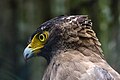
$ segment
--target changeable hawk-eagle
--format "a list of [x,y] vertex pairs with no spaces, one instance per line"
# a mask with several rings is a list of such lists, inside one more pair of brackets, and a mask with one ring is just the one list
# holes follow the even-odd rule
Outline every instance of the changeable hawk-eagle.
[[27,59],[28,59],[34,56],[42,56],[47,60],[48,64],[48,66],[45,72],[42,80],[120,80],[120,75],[111,67],[109,65],[104,58],[102,51],[100,42],[98,40],[95,33],[92,29],[92,23],[90,19],[88,19],[87,15],[74,15],[72,16],[63,16],[57,17],[46,22],[41,25],[32,35],[29,40],[29,43],[27,47],[25,48],[24,53],[24,58]]

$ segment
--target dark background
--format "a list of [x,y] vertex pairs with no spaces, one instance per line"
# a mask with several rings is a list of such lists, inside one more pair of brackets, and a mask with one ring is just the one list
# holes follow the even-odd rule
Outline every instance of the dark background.
[[0,0],[0,80],[41,80],[42,75],[44,71],[46,64],[46,62],[44,58],[38,57],[32,59],[27,62],[28,63],[25,62],[22,54],[25,47],[26,47],[29,36],[33,33],[38,26],[44,22],[56,16],[63,15],[70,15],[75,14],[79,15],[82,14],[89,15],[93,22],[93,28],[95,32],[96,32],[99,39],[102,44],[102,48],[104,52],[104,54],[109,64],[116,70],[120,73],[120,0]]

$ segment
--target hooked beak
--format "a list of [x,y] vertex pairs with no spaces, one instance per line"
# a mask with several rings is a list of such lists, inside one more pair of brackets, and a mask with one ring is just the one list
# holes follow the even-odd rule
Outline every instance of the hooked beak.
[[24,59],[27,60],[33,57],[34,55],[32,48],[30,48],[27,46],[24,51],[23,56],[24,54]]
[[41,50],[43,47],[43,46],[42,44],[39,48],[39,46],[35,47],[33,47],[30,43],[24,50],[23,56],[24,54],[24,59],[27,60],[33,57],[38,55],[38,54]]

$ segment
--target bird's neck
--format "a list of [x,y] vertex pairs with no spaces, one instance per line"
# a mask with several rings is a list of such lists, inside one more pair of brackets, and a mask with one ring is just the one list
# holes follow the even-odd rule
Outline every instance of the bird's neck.
[[94,54],[100,56],[102,59],[103,57],[102,50],[100,44],[98,40],[90,39],[80,39],[83,40],[79,42],[79,44],[75,42],[76,43],[70,43],[62,42],[65,40],[58,41],[58,43],[56,43],[56,45],[51,48],[52,50],[51,51],[52,55],[49,55],[49,60],[47,61],[50,61],[53,57],[57,55],[62,54],[62,52],[65,52],[70,50],[74,50],[78,51],[84,55],[86,56],[90,56]]

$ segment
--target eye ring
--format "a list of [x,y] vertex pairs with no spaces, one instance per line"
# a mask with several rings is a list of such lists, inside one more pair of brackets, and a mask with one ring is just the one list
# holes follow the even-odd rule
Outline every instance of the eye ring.
[[46,40],[46,36],[44,34],[40,34],[39,36],[39,40],[42,42],[44,42]]

